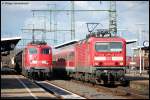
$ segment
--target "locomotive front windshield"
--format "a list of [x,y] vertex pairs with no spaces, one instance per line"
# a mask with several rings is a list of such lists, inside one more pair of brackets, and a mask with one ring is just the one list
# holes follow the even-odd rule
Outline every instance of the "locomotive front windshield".
[[50,54],[50,49],[48,48],[43,48],[42,50],[42,54]]
[[118,52],[122,51],[122,43],[120,42],[97,42],[95,45],[95,50],[99,52]]
[[32,54],[37,54],[37,49],[35,48],[29,48],[29,53]]

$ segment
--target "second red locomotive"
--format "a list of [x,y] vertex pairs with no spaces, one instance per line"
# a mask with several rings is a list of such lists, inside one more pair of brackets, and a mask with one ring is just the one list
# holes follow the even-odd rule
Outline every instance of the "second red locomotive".
[[102,37],[95,35],[93,36],[91,36],[83,40],[79,41],[72,41],[55,47],[57,50],[53,57],[53,71],[56,75],[60,75],[61,76],[65,74],[69,75],[69,76],[74,78],[78,80],[87,81],[100,84],[102,81],[104,84],[113,83],[113,85],[115,81],[119,81],[124,83],[126,82],[125,79],[124,74],[125,76],[126,62],[126,43],[125,39],[118,37]]
[[52,70],[52,49],[51,47],[47,45],[47,43],[39,41],[35,41],[30,43],[25,47],[23,51],[19,52],[15,57],[15,62],[16,66],[15,68],[18,72],[22,72],[23,75],[28,76],[34,78],[41,78],[41,77],[43,78],[50,77]]

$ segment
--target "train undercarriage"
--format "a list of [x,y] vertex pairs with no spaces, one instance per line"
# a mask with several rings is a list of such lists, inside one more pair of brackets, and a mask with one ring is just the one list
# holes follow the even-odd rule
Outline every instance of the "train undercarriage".
[[38,80],[42,80],[49,79],[52,75],[51,71],[47,69],[43,68],[36,68],[34,67],[27,70],[23,69],[22,70],[22,74],[26,77],[30,78],[31,79]]
[[96,69],[98,70],[93,70],[93,72],[92,73],[86,72],[79,72],[67,71],[67,75],[70,77],[75,79],[78,80],[86,82],[89,82],[94,84],[98,84],[111,85],[116,85],[114,84],[119,83],[124,86],[128,86],[129,85],[129,81],[125,78],[125,71],[122,69],[114,69],[116,70],[112,69]]

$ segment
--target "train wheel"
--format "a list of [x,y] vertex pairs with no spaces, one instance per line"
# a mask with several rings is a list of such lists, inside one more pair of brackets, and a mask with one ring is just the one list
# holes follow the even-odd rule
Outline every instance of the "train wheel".
[[38,79],[42,79],[42,72],[39,72],[38,77]]
[[125,86],[129,86],[130,82],[131,81],[127,80],[123,77],[121,78],[120,79],[120,83],[123,85],[121,86],[127,87]]
[[38,78],[38,72],[34,72],[34,79],[37,80]]
[[115,84],[115,78],[111,73],[110,76],[109,82],[110,86],[114,86]]
[[28,74],[26,70],[24,73],[25,78],[26,77],[28,77]]
[[93,86],[96,82],[96,81],[95,78],[96,80],[95,75],[91,74],[90,74],[89,78],[89,82],[93,84]]
[[85,73],[85,81],[88,82],[89,82],[90,79],[88,78],[90,78],[88,73]]
[[79,82],[80,78],[80,74],[79,73],[75,73],[75,80],[78,80]]
[[44,72],[40,72],[39,79],[41,80],[45,80],[45,73]]
[[31,78],[34,79],[35,79],[35,72],[32,72]]
[[29,73],[30,72],[26,71],[26,77],[29,78]]
[[33,73],[29,72],[29,78],[32,79],[32,74]]
[[85,75],[81,73],[81,77],[80,75],[81,79],[82,80],[80,81],[85,82]]
[[42,80],[45,80],[46,76],[44,72],[42,72]]
[[106,79],[104,80],[102,81],[104,81],[104,85],[107,85],[108,84],[108,80]]
[[75,79],[75,73],[71,73],[70,76],[72,79]]
[[122,82],[122,86],[127,87],[125,86],[129,86],[130,82],[129,80],[124,80],[126,81]]
[[50,79],[54,76],[52,72],[48,72],[45,77],[47,78],[45,79]]
[[47,79],[51,79],[48,77],[50,77],[49,73],[46,73],[45,78],[45,79],[49,80]]
[[47,73],[43,73],[43,78],[45,81],[46,75],[45,74]]
[[115,81],[111,81],[108,83],[112,86],[116,85],[115,84]]
[[96,84],[100,84],[101,83],[101,79],[99,78],[95,78],[95,82]]

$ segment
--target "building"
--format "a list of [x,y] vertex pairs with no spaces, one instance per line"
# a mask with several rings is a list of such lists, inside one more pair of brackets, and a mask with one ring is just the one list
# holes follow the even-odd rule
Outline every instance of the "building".
[[144,70],[148,70],[149,68],[149,46],[145,47],[140,47],[142,46],[135,48],[133,50],[133,54],[132,63],[131,61],[130,66],[133,66],[137,68],[138,69],[140,69],[140,51],[141,51],[141,66],[142,68],[141,69]]

